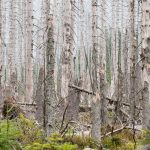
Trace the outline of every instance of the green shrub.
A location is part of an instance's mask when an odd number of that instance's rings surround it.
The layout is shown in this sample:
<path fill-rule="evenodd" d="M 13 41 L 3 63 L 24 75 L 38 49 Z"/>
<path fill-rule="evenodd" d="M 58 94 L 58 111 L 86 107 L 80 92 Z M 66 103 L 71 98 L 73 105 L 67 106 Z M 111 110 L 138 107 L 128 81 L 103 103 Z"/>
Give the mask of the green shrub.
<path fill-rule="evenodd" d="M 150 130 L 147 130 L 143 131 L 143 136 L 141 140 L 140 139 L 140 144 L 143 145 L 145 145 L 150 144 Z"/>
<path fill-rule="evenodd" d="M 44 133 L 42 129 L 33 121 L 30 120 L 26 118 L 22 115 L 20 115 L 18 119 L 17 117 L 17 123 L 18 129 L 21 133 L 19 138 L 23 145 L 24 144 L 29 144 L 35 142 L 39 142 L 39 143 L 43 141 L 44 139 Z"/>
<path fill-rule="evenodd" d="M 112 138 L 111 136 L 107 137 L 104 138 L 102 142 L 102 143 L 104 147 L 105 148 L 111 150 L 134 150 L 134 142 L 132 132 L 131 130 L 125 129 L 127 130 L 123 130 L 122 132 L 115 134 Z M 137 135 L 137 140 L 138 142 L 138 138 L 139 138 Z M 138 143 L 137 144 L 138 146 Z"/>
<path fill-rule="evenodd" d="M 35 122 L 30 120 L 26 118 L 22 115 L 16 119 L 12 120 L 1 120 L 0 123 L 0 150 L 13 150 L 11 149 L 18 150 L 22 149 L 25 150 L 78 150 L 77 145 L 73 144 L 68 143 L 70 142 L 65 142 L 63 138 L 58 134 L 54 134 L 50 137 L 46 139 L 44 136 L 44 132 L 42 130 Z"/>
<path fill-rule="evenodd" d="M 73 135 L 75 136 L 66 136 L 64 137 L 64 141 L 67 142 L 78 145 L 79 149 L 83 149 L 87 147 L 93 148 L 97 148 L 98 143 L 91 138 L 92 137 L 84 136 L 85 137 L 81 136 Z"/>
<path fill-rule="evenodd" d="M 77 146 L 76 145 L 72 145 L 68 143 L 65 143 L 60 145 L 57 143 L 54 144 L 53 142 L 53 144 L 51 143 L 39 144 L 41 143 L 34 143 L 30 145 L 29 145 L 24 148 L 24 150 L 78 150 Z"/>
<path fill-rule="evenodd" d="M 51 137 L 47 138 L 47 142 L 45 143 L 33 143 L 29 145 L 28 145 L 23 149 L 28 150 L 78 150 L 78 149 L 77 145 L 72 144 L 64 142 L 63 138 L 60 138 L 62 137 L 58 134 L 53 134 Z"/>
<path fill-rule="evenodd" d="M 67 134 L 62 138 L 60 134 L 56 133 L 47 138 L 44 136 L 44 132 L 43 131 L 35 122 L 30 120 L 26 118 L 22 115 L 19 115 L 21 116 L 11 121 L 9 120 L 1 120 L 0 123 L 0 150 L 13 150 L 11 149 L 18 150 L 22 149 L 25 150 L 82 150 L 87 147 L 93 148 L 94 149 L 98 149 L 98 143 L 96 142 L 91 138 L 87 136 L 79 136 L 71 134 Z M 102 143 L 104 148 L 106 149 L 113 150 L 133 150 L 134 148 L 134 143 L 132 130 L 126 129 L 121 132 L 116 134 L 114 133 L 113 137 L 109 136 L 102 139 Z M 150 131 L 145 131 L 143 135 L 139 132 L 136 135 L 137 143 L 138 141 L 137 145 L 141 144 L 149 144 L 150 142 Z M 139 144 L 139 139 L 143 139 L 140 142 Z"/>
<path fill-rule="evenodd" d="M 16 123 L 13 121 L 1 120 L 0 123 L 0 150 L 7 150 L 18 149 L 20 146 L 19 139 L 20 133 L 17 128 Z"/>
<path fill-rule="evenodd" d="M 26 118 L 22 115 L 19 116 L 19 117 L 13 120 L 1 120 L 0 123 L 0 150 L 9 150 L 16 149 L 21 145 L 26 145 L 35 142 L 42 142 L 44 138 L 43 133 L 43 132 L 40 128 L 35 122 L 30 120 Z"/>

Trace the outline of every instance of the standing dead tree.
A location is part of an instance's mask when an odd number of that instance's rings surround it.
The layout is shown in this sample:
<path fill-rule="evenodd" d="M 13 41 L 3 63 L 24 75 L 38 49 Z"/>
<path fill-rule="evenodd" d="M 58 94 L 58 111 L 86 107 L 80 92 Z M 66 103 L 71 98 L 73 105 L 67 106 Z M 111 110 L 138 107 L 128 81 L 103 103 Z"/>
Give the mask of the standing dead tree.
<path fill-rule="evenodd" d="M 149 16 L 150 10 L 150 1 L 148 0 L 142 0 L 142 48 L 141 52 L 142 64 L 142 72 L 143 84 L 143 88 L 144 88 L 142 93 L 143 101 L 143 127 L 147 129 L 150 129 L 150 119 L 149 115 L 150 111 L 149 112 L 150 98 L 150 14 Z"/>
<path fill-rule="evenodd" d="M 58 122 L 57 113 L 57 99 L 54 79 L 55 65 L 55 58 L 54 41 L 54 32 L 53 19 L 53 15 L 50 15 L 48 22 L 48 26 L 47 41 L 46 58 L 46 64 L 47 68 L 46 69 L 47 74 L 46 75 L 46 93 L 45 106 L 46 104 L 45 111 L 46 131 L 47 135 L 48 135 L 57 131 L 59 129 L 55 128 L 57 127 L 57 120 Z"/>
<path fill-rule="evenodd" d="M 99 56 L 100 50 L 98 40 L 98 33 L 99 33 L 97 28 L 98 20 L 98 6 L 100 1 L 96 0 L 92 0 L 92 80 L 93 78 L 92 85 L 92 89 L 94 93 L 96 93 L 97 94 L 93 96 L 91 107 L 91 113 L 92 129 L 91 134 L 92 138 L 96 140 L 100 140 L 101 134 L 101 102 L 100 79 L 100 67 Z"/>

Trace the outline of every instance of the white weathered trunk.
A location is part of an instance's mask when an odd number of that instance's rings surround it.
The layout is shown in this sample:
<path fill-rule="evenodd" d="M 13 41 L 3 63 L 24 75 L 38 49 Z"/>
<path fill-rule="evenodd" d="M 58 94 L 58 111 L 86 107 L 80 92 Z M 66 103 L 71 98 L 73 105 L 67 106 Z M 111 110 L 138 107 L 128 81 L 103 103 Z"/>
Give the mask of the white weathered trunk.
<path fill-rule="evenodd" d="M 79 50 L 80 54 L 79 53 L 80 56 L 80 76 L 84 81 L 85 73 L 85 67 L 86 61 L 85 54 L 84 39 L 84 4 L 83 0 L 80 0 L 80 9 L 81 7 L 80 19 L 81 21 L 80 22 L 81 26 L 80 31 L 81 29 L 80 40 L 80 52 Z"/>
<path fill-rule="evenodd" d="M 26 79 L 26 90 L 25 94 L 26 94 L 25 98 L 27 103 L 31 103 L 33 98 L 33 53 L 32 55 L 33 51 L 33 43 L 32 38 L 33 22 L 33 7 L 32 0 L 27 0 L 27 10 L 26 8 L 27 14 L 27 22 L 26 37 L 27 35 L 26 40 L 26 58 L 25 56 L 26 60 L 25 59 L 26 63 L 26 67 L 25 65 L 26 69 L 25 67 L 26 73 L 25 71 L 26 75 L 25 77 Z"/>
<path fill-rule="evenodd" d="M 68 94 L 69 90 L 69 87 L 68 89 L 69 82 L 71 78 L 71 71 L 70 73 L 71 65 L 71 45 L 72 41 L 71 34 L 71 5 L 70 0 L 66 0 L 65 2 L 64 19 L 64 34 L 63 32 L 64 36 L 63 48 L 62 57 L 62 74 L 61 91 L 61 95 L 62 99 L 66 101 L 66 99 L 69 93 Z"/>
<path fill-rule="evenodd" d="M 92 0 L 92 33 L 92 43 L 93 47 L 92 52 L 92 76 L 93 80 L 92 87 L 93 92 L 97 93 L 96 94 L 96 96 L 93 96 L 93 98 L 91 106 L 91 111 L 92 129 L 91 134 L 92 138 L 98 141 L 99 139 L 100 141 L 101 133 L 101 117 L 100 119 L 101 113 L 100 103 L 101 97 L 99 96 L 100 94 L 100 67 L 99 56 L 100 48 L 99 50 L 98 35 L 97 25 L 98 13 L 98 6 L 99 4 L 97 0 Z"/>
<path fill-rule="evenodd" d="M 22 22 L 19 21 L 18 25 L 17 23 L 17 30 L 18 28 L 17 33 L 18 31 L 17 36 L 17 42 L 18 48 L 17 46 L 17 51 L 16 56 L 17 54 L 16 58 L 17 56 L 16 60 L 16 64 L 17 74 L 17 78 L 19 81 L 23 81 L 22 79 L 24 71 L 23 73 L 23 65 L 24 67 L 23 58 L 24 49 L 23 46 L 24 46 L 23 43 L 24 36 L 23 32 L 24 14 L 24 0 L 21 0 L 17 3 L 17 5 L 18 3 L 17 8 L 18 6 L 17 13 L 19 12 L 21 13 L 20 17 L 22 18 Z M 21 10 L 21 11 L 18 10 L 22 9 Z"/>
<path fill-rule="evenodd" d="M 85 11 L 86 11 L 84 7 L 85 2 L 82 0 L 80 0 L 80 32 L 81 30 L 80 39 L 80 43 L 79 56 L 80 62 L 79 60 L 80 66 L 80 79 L 82 82 L 81 86 L 86 89 L 90 89 L 89 88 L 87 84 L 89 83 L 88 76 L 89 78 L 89 74 L 87 68 L 86 68 L 88 64 L 88 58 L 86 58 L 86 55 L 89 55 L 86 53 L 88 53 L 86 49 L 86 45 L 84 44 L 86 44 L 85 39 L 85 32 L 89 32 L 90 31 L 86 31 L 85 26 Z M 83 105 L 87 105 L 89 95 L 88 97 L 88 95 L 84 93 L 80 93 L 80 101 L 81 103 L 79 104 Z"/>
<path fill-rule="evenodd" d="M 15 7 L 16 3 L 15 0 L 12 0 L 10 4 L 10 12 L 9 16 L 10 22 L 9 37 L 8 53 L 8 77 L 10 81 L 10 79 L 12 74 L 15 73 L 15 58 L 16 42 L 16 8 L 15 10 L 16 6 Z"/>
<path fill-rule="evenodd" d="M 112 78 L 110 90 L 110 96 L 114 96 L 113 95 L 115 92 L 117 80 L 117 68 L 116 63 L 117 65 L 117 60 L 116 45 L 117 41 L 116 37 L 117 31 L 117 26 L 116 24 L 118 15 L 117 17 L 116 13 L 117 5 L 118 1 L 117 0 L 113 0 L 112 5 L 112 27 L 111 31 L 112 37 L 111 41 L 112 45 L 112 73 L 111 71 L 112 75 Z"/>

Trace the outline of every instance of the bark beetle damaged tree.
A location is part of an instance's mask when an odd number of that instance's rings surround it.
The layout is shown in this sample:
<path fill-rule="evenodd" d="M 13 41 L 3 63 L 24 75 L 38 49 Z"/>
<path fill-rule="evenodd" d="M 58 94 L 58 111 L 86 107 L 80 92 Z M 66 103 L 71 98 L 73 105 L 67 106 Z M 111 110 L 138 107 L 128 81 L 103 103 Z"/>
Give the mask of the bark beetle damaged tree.
<path fill-rule="evenodd" d="M 53 19 L 53 15 L 50 15 L 48 22 L 48 31 L 47 35 L 48 39 L 47 44 L 46 56 L 47 64 L 46 62 L 47 69 L 46 67 L 47 72 L 46 79 L 46 98 L 45 102 L 46 106 L 45 114 L 46 120 L 46 129 L 47 135 L 49 135 L 57 131 L 56 127 L 58 119 L 56 113 L 57 115 L 57 101 L 55 85 L 54 80 L 55 63 L 55 59 L 54 42 L 54 32 Z"/>
<path fill-rule="evenodd" d="M 25 79 L 26 85 L 26 90 L 25 95 L 26 93 L 25 98 L 26 102 L 31 103 L 32 103 L 33 99 L 33 37 L 32 39 L 33 31 L 33 4 L 32 0 L 27 0 L 26 4 L 27 12 L 26 10 L 26 15 L 28 19 L 26 21 L 27 28 L 26 29 L 26 36 L 27 36 L 25 40 L 26 40 L 26 51 L 25 60 L 26 64 L 25 68 L 26 67 L 25 73 L 26 81 Z"/>
<path fill-rule="evenodd" d="M 146 128 L 150 128 L 150 119 L 148 113 L 149 115 L 149 110 L 150 92 L 150 14 L 150 2 L 147 0 L 142 0 L 142 49 L 141 54 L 142 64 L 142 68 L 143 86 L 143 108 L 144 106 L 143 113 L 143 127 Z"/>
<path fill-rule="evenodd" d="M 28 140 L 22 143 L 20 138 L 16 139 L 22 147 L 31 146 L 33 150 L 35 146 L 48 147 L 58 144 L 60 149 L 70 149 L 70 143 L 79 147 L 75 149 L 82 149 L 86 147 L 98 149 L 127 149 L 139 149 L 139 138 L 146 139 L 150 129 L 150 30 L 150 0 L 51 0 L 1 0 L 0 3 L 0 118 L 0 136 L 1 134 L 1 122 L 5 124 L 18 123 L 18 120 L 23 119 L 29 123 L 31 121 L 42 129 L 43 143 L 42 145 L 38 143 L 39 139 L 35 141 L 38 130 L 29 128 L 31 129 L 27 130 L 35 133 L 31 136 L 25 131 L 30 138 L 22 138 Z M 23 113 L 25 117 L 18 117 L 21 113 Z M 147 131 L 142 135 L 142 130 Z M 0 147 L 2 142 L 0 137 Z M 57 136 L 61 137 L 57 141 Z M 89 141 L 91 143 L 85 144 Z"/>
<path fill-rule="evenodd" d="M 97 29 L 98 17 L 98 9 L 99 1 L 95 0 L 93 0 L 92 3 L 92 50 L 93 48 L 92 55 L 92 74 L 93 78 L 92 87 L 93 92 L 97 94 L 94 96 L 93 97 L 91 107 L 91 114 L 92 128 L 91 135 L 93 139 L 97 140 L 99 139 L 100 141 L 101 133 L 101 117 L 100 119 L 101 113 L 101 101 L 100 80 L 100 74 L 99 76 L 100 71 L 99 52 L 100 49 L 99 49 L 98 37 L 99 36 L 98 33 L 99 33 Z"/>

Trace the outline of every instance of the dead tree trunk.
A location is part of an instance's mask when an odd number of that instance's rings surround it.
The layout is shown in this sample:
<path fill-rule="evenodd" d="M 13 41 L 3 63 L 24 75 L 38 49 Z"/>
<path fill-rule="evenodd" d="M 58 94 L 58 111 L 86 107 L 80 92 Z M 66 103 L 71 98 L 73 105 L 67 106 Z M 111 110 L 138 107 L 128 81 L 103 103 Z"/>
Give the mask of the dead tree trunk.
<path fill-rule="evenodd" d="M 99 59 L 99 49 L 97 40 L 98 38 L 97 21 L 97 16 L 98 10 L 97 12 L 98 6 L 99 4 L 97 0 L 92 0 L 92 14 L 93 18 L 92 19 L 92 42 L 93 48 L 92 53 L 93 51 L 92 58 L 92 76 L 93 80 L 92 87 L 93 92 L 96 93 L 96 96 L 93 96 L 93 98 L 91 106 L 91 112 L 92 128 L 91 135 L 93 139 L 98 140 L 100 139 L 101 135 L 101 117 L 100 119 L 101 114 L 100 99 L 101 101 L 100 94 L 100 81 L 99 70 L 100 66 Z"/>
<path fill-rule="evenodd" d="M 51 15 L 49 19 L 48 26 L 47 42 L 46 57 L 47 74 L 46 77 L 46 95 L 45 100 L 46 108 L 45 112 L 46 124 L 46 131 L 47 135 L 48 135 L 57 131 L 57 127 L 56 129 L 58 119 L 57 116 L 57 104 L 58 104 L 56 95 L 55 84 L 54 71 L 55 73 L 55 58 L 54 41 L 54 32 L 53 19 L 53 15 Z"/>
<path fill-rule="evenodd" d="M 0 22 L 0 86 L 1 88 L 1 84 L 2 70 L 2 66 L 3 68 L 2 62 L 3 58 L 2 60 L 3 56 L 2 51 L 2 19 Z M 2 3 L 0 0 L 0 18 L 2 18 Z"/>
<path fill-rule="evenodd" d="M 62 58 L 62 73 L 61 90 L 61 96 L 65 103 L 67 102 L 67 97 L 69 93 L 68 94 L 69 90 L 68 87 L 71 77 L 71 48 L 72 39 L 71 34 L 71 5 L 70 0 L 66 0 L 64 11 L 65 12 L 64 15 L 64 36 Z"/>
<path fill-rule="evenodd" d="M 26 83 L 26 93 L 25 91 L 26 97 L 25 95 L 26 102 L 31 103 L 33 98 L 33 43 L 32 38 L 33 22 L 33 9 L 32 11 L 33 7 L 32 0 L 27 0 L 27 10 L 26 8 L 27 14 L 27 22 L 26 37 L 27 35 L 26 40 L 26 54 L 25 58 L 26 66 L 25 70 L 26 76 L 25 75 L 26 81 L 25 81 Z"/>
<path fill-rule="evenodd" d="M 130 38 L 131 42 L 130 46 L 131 50 L 130 67 L 130 98 L 129 96 L 130 100 L 130 109 L 131 117 L 130 115 L 131 122 L 130 122 L 134 127 L 135 121 L 135 107 L 136 97 L 135 93 L 136 87 L 136 65 L 135 67 L 136 63 L 136 42 L 135 31 L 134 27 L 135 23 L 135 15 L 134 17 L 135 9 L 135 2 L 136 1 L 132 0 L 130 2 L 130 16 L 131 20 L 130 25 Z"/>
<path fill-rule="evenodd" d="M 15 58 L 16 42 L 16 8 L 15 10 L 16 5 L 15 7 L 16 3 L 15 0 L 12 0 L 10 4 L 10 12 L 9 17 L 10 21 L 9 38 L 8 55 L 8 77 L 10 82 L 11 75 L 14 73 L 15 73 Z"/>
<path fill-rule="evenodd" d="M 44 91 L 43 87 L 44 83 L 44 70 L 42 67 L 39 72 L 39 76 L 38 80 L 36 93 L 35 100 L 37 108 L 36 107 L 36 112 L 35 117 L 40 124 L 43 125 L 43 119 L 44 115 L 43 112 L 44 98 Z"/>
<path fill-rule="evenodd" d="M 143 86 L 143 104 L 144 105 L 143 112 L 143 127 L 146 128 L 150 128 L 150 119 L 149 115 L 150 111 L 149 112 L 150 98 L 150 14 L 150 1 L 148 0 L 142 0 L 142 40 L 142 50 L 141 52 L 142 66 L 143 64 L 142 68 Z"/>

